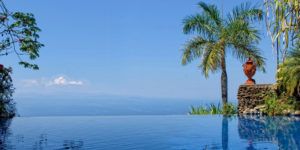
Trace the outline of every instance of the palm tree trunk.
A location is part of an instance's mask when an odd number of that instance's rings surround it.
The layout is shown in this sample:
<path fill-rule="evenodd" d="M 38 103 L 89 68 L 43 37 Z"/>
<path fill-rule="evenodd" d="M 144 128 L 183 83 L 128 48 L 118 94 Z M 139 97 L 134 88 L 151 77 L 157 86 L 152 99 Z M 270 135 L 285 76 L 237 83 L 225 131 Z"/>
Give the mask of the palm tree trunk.
<path fill-rule="evenodd" d="M 225 57 L 225 51 L 222 57 L 221 64 L 222 71 L 221 78 L 221 86 L 222 98 L 222 102 L 223 106 L 227 104 L 228 94 L 228 87 L 227 74 L 226 70 Z"/>
<path fill-rule="evenodd" d="M 227 76 L 226 70 L 222 70 L 221 81 L 222 96 L 222 102 L 223 106 L 227 104 L 228 96 L 227 97 L 228 93 Z"/>

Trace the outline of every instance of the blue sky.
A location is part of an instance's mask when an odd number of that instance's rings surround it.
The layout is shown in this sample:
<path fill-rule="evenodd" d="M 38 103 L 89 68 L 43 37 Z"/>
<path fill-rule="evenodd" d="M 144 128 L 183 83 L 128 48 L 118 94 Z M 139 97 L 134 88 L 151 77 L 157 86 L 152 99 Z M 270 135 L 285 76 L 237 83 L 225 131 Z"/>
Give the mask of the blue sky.
<path fill-rule="evenodd" d="M 23 68 L 17 64 L 18 58 L 13 55 L 1 58 L 3 64 L 14 68 L 13 78 L 16 88 L 16 98 L 22 98 L 26 97 L 36 98 L 48 96 L 73 97 L 99 97 L 108 95 L 126 97 L 133 97 L 183 99 L 221 100 L 220 83 L 220 72 L 213 74 L 206 80 L 197 67 L 199 59 L 185 67 L 181 66 L 182 46 L 191 36 L 182 34 L 182 19 L 186 16 L 200 12 L 196 5 L 199 0 L 125 0 L 90 0 L 86 1 L 78 0 L 50 0 L 46 1 L 36 0 L 10 0 L 5 2 L 8 8 L 13 11 L 31 12 L 35 14 L 38 25 L 42 30 L 40 34 L 41 41 L 46 46 L 41 49 L 40 58 L 34 62 L 40 65 L 40 71 L 35 71 Z M 266 73 L 258 72 L 254 77 L 258 83 L 274 83 L 276 68 L 275 54 L 272 50 L 270 38 L 264 29 L 264 21 L 256 26 L 262 30 L 261 34 L 262 40 L 258 46 L 267 60 Z M 236 100 L 236 93 L 239 85 L 245 82 L 246 78 L 242 70 L 242 62 L 227 56 L 227 69 L 229 80 L 229 96 L 230 100 Z M 245 1 L 237 0 L 224 0 L 224 14 L 228 13 L 233 7 Z M 208 2 L 216 4 L 220 7 L 221 0 L 212 0 Z"/>

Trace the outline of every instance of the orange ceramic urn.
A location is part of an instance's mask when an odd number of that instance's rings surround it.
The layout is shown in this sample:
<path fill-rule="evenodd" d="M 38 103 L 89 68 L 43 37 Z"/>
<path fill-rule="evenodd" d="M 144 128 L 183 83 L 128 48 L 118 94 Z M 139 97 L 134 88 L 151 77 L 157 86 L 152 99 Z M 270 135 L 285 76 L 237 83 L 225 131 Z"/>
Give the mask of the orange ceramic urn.
<path fill-rule="evenodd" d="M 243 66 L 243 70 L 245 74 L 248 78 L 248 81 L 247 79 L 246 84 L 255 84 L 255 80 L 251 78 L 254 76 L 254 75 L 256 71 L 256 64 L 249 58 Z"/>

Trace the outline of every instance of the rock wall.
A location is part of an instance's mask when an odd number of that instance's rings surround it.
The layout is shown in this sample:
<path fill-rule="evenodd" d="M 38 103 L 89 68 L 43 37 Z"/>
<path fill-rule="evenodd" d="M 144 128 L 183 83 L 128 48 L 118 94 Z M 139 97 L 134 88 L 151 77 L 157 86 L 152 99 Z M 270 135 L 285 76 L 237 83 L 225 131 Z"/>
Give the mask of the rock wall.
<path fill-rule="evenodd" d="M 261 109 L 259 105 L 265 104 L 264 103 L 264 95 L 273 90 L 274 90 L 274 85 L 272 84 L 244 84 L 239 86 L 237 98 L 238 98 L 238 113 L 239 115 L 244 114 L 255 114 L 260 113 L 260 109 Z"/>

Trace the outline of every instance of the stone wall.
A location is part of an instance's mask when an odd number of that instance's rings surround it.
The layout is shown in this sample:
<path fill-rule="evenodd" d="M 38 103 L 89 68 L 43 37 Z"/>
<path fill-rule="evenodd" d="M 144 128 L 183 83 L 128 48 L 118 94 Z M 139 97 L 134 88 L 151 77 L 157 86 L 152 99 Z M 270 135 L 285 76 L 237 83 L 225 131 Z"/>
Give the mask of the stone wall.
<path fill-rule="evenodd" d="M 264 103 L 264 95 L 269 92 L 275 89 L 273 84 L 244 84 L 239 86 L 237 98 L 238 98 L 238 113 L 239 115 L 244 114 L 255 114 L 259 113 L 260 109 L 259 105 L 265 104 Z"/>

